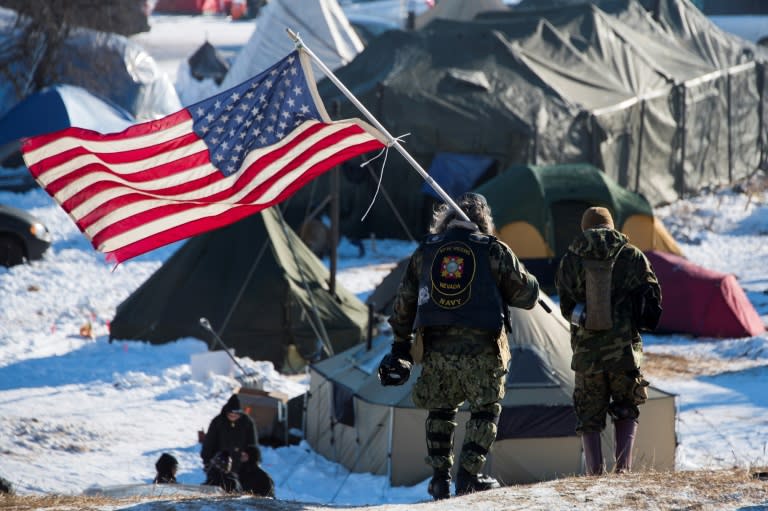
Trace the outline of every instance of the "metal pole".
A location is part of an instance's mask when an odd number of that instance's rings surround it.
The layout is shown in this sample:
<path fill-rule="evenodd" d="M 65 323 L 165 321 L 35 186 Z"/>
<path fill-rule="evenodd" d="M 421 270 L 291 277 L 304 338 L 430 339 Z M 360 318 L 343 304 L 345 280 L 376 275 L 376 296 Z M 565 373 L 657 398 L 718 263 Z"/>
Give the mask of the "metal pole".
<path fill-rule="evenodd" d="M 423 178 L 447 204 L 451 206 L 462 220 L 469 222 L 471 221 L 452 199 L 439 185 L 402 146 L 357 99 L 322 61 L 308 48 L 304 44 L 300 37 L 292 29 L 286 28 L 288 34 L 294 42 L 297 48 L 307 53 L 320 68 L 323 72 L 358 109 L 388 140 L 388 145 L 393 146 Z"/>

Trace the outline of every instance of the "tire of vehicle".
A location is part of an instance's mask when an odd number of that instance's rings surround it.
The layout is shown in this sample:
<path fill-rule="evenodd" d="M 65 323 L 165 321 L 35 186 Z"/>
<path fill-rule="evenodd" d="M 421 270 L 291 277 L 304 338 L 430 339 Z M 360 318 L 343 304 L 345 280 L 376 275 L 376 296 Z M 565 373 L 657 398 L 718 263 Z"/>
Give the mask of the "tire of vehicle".
<path fill-rule="evenodd" d="M 12 235 L 0 235 L 0 265 L 8 267 L 23 263 L 25 259 L 25 252 L 24 247 L 21 241 Z"/>

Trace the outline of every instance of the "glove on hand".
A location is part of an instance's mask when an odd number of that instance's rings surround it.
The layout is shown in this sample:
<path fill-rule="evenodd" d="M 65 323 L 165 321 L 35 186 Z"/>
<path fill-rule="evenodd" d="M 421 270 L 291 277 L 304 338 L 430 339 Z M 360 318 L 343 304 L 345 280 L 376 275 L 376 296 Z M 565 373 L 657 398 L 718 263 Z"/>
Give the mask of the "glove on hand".
<path fill-rule="evenodd" d="M 398 386 L 406 383 L 410 376 L 413 360 L 410 354 L 410 350 L 409 343 L 400 341 L 393 343 L 391 352 L 383 357 L 378 368 L 378 377 L 382 386 Z"/>

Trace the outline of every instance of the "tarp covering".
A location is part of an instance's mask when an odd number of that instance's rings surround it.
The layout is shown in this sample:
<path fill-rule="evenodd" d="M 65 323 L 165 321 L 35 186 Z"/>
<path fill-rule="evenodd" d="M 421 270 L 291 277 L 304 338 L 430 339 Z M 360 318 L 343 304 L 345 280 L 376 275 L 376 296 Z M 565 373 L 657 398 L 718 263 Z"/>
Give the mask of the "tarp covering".
<path fill-rule="evenodd" d="M 365 346 L 359 346 L 312 365 L 305 436 L 308 442 L 316 451 L 353 471 L 387 475 L 393 485 L 413 485 L 431 476 L 431 468 L 424 463 L 426 453 L 424 426 L 427 412 L 415 407 L 411 399 L 411 390 L 420 373 L 420 366 L 416 366 L 408 382 L 400 387 L 381 387 L 376 374 L 376 366 L 391 344 L 388 340 L 381 339 L 369 352 Z M 570 337 L 568 325 L 548 298 L 543 296 L 555 312 L 548 315 L 541 306 L 529 311 L 510 309 L 512 330 L 509 336 L 512 358 L 497 439 L 484 470 L 508 484 L 539 481 L 583 472 L 580 438 L 576 435 L 572 399 L 574 376 L 570 368 Z M 674 470 L 676 437 L 674 396 L 651 387 L 649 401 L 641 407 L 641 421 L 634 453 L 634 469 Z M 461 445 L 469 412 L 464 408 L 459 412 L 455 446 Z M 610 458 L 613 428 L 606 428 L 604 436 L 606 458 Z"/>
<path fill-rule="evenodd" d="M 704 337 L 727 338 L 750 337 L 764 333 L 766 328 L 757 312 L 734 276 L 704 268 L 676 255 L 651 251 L 646 253 L 658 278 L 661 287 L 663 300 L 663 310 L 657 331 L 663 332 L 684 333 Z"/>
<path fill-rule="evenodd" d="M 450 197 L 457 197 L 478 185 L 478 181 L 483 175 L 494 163 L 493 159 L 485 156 L 479 155 L 448 153 L 440 153 L 436 154 L 427 172 Z M 439 198 L 437 192 L 425 182 L 422 186 L 422 191 L 434 197 Z"/>
<path fill-rule="evenodd" d="M 294 44 L 285 31 L 287 27 L 298 33 L 304 42 L 329 68 L 334 69 L 351 61 L 363 48 L 363 44 L 350 24 L 336 0 L 270 0 L 261 11 L 256 21 L 255 29 L 249 40 L 238 53 L 222 85 L 222 90 L 232 87 L 259 73 L 294 50 Z M 322 73 L 315 75 L 320 78 Z"/>
<path fill-rule="evenodd" d="M 181 105 L 173 85 L 167 75 L 160 71 L 154 59 L 138 44 L 123 36 L 86 29 L 74 29 L 58 51 L 59 60 L 53 64 L 57 83 L 65 83 L 81 87 L 121 107 L 139 121 L 159 118 L 179 110 Z M 24 35 L 14 24 L 17 15 L 12 11 L 0 8 L 0 46 L 10 48 Z M 25 97 L 36 91 L 32 90 L 21 93 L 7 80 L 0 80 L 0 117 Z M 7 72 L 19 77 L 26 77 L 31 71 L 31 59 L 4 62 L 0 54 L 0 66 L 4 66 Z"/>
<path fill-rule="evenodd" d="M 295 345 L 300 356 L 309 361 L 323 355 L 316 331 L 322 331 L 317 322 L 315 310 L 328 334 L 334 353 L 360 343 L 367 328 L 368 308 L 353 294 L 336 283 L 336 297 L 330 294 L 328 286 L 329 271 L 290 229 L 284 230 L 276 209 L 270 208 L 229 226 L 190 239 L 118 307 L 110 329 L 110 339 L 134 339 L 159 344 L 185 337 L 194 337 L 207 341 L 211 347 L 218 347 L 210 334 L 200 326 L 199 319 L 205 316 L 227 346 L 235 349 L 238 355 L 273 362 L 277 368 L 283 368 L 290 345 Z"/>
<path fill-rule="evenodd" d="M 395 137 L 406 133 L 405 148 L 425 167 L 437 152 L 480 154 L 496 159 L 503 170 L 515 164 L 592 163 L 613 178 L 620 186 L 643 194 L 652 205 L 670 202 L 683 195 L 751 175 L 764 159 L 764 61 L 755 46 L 725 34 L 685 0 L 661 0 L 652 12 L 637 0 L 617 0 L 534 11 L 503 11 L 481 14 L 473 21 L 436 20 L 416 32 L 389 31 L 376 38 L 349 64 L 337 70 L 337 76 Z M 425 198 L 412 193 L 422 179 L 398 154 L 389 158 L 382 183 L 408 224 L 426 228 Z M 380 236 L 403 236 L 386 204 L 378 202 L 369 213 L 370 228 Z M 341 102 L 341 118 L 359 114 L 330 81 L 319 84 L 324 100 Z M 355 213 L 365 210 L 370 201 L 368 190 L 355 189 L 350 182 L 341 193 L 355 197 Z"/>

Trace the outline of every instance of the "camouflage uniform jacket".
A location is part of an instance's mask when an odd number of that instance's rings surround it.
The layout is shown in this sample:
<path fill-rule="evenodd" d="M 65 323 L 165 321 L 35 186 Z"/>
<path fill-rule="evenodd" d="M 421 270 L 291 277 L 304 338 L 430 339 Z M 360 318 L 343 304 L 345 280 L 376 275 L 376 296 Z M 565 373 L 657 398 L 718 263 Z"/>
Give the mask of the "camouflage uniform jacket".
<path fill-rule="evenodd" d="M 501 295 L 503 302 L 507 305 L 531 310 L 537 302 L 539 287 L 537 279 L 526 271 L 523 265 L 508 246 L 502 241 L 494 239 L 489 248 L 490 268 Z M 406 342 L 410 345 L 413 339 L 413 326 L 416 315 L 419 283 L 423 261 L 423 250 L 420 245 L 411 257 L 405 274 L 398 289 L 393 308 L 393 315 L 388 319 L 393 330 L 396 342 Z M 452 339 L 488 339 L 488 331 L 462 327 L 458 324 L 441 330 L 447 344 Z M 507 338 L 500 332 L 494 332 L 504 366 L 509 362 L 510 353 Z M 416 362 L 420 361 L 416 355 Z"/>
<path fill-rule="evenodd" d="M 576 305 L 586 301 L 586 282 L 583 259 L 605 260 L 615 258 L 611 282 L 611 308 L 613 328 L 608 330 L 595 331 L 571 324 L 572 369 L 582 372 L 613 371 L 628 371 L 639 369 L 642 361 L 642 340 L 633 320 L 633 306 L 631 293 L 644 284 L 650 284 L 660 299 L 661 293 L 657 279 L 646 257 L 639 249 L 628 242 L 628 238 L 616 230 L 605 228 L 587 229 L 576 237 L 561 260 L 556 276 L 555 282 L 560 299 L 560 307 L 563 315 L 568 319 Z"/>

